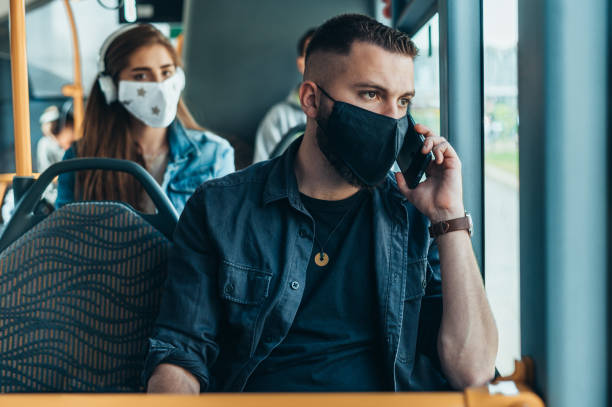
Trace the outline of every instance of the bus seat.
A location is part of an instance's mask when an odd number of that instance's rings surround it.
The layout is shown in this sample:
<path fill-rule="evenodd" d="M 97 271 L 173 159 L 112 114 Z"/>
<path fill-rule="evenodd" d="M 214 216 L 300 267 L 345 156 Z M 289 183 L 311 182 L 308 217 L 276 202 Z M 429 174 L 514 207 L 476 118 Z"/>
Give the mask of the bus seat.
<path fill-rule="evenodd" d="M 0 252 L 48 215 L 50 210 L 41 210 L 42 195 L 49 184 L 58 176 L 63 173 L 87 170 L 100 170 L 117 171 L 129 173 L 139 181 L 157 209 L 157 214 L 138 214 L 170 239 L 176 225 L 178 218 L 177 212 L 165 194 L 154 179 L 144 168 L 132 161 L 107 158 L 76 158 L 62 161 L 50 166 L 45 170 L 17 203 L 13 214 L 0 235 Z"/>
<path fill-rule="evenodd" d="M 117 202 L 77 202 L 66 205 L 39 219 L 42 215 L 34 213 L 36 205 L 46 186 L 57 174 L 67 170 L 100 168 L 95 159 L 74 159 L 71 163 L 48 168 L 21 199 L 0 240 L 5 240 L 6 231 L 14 235 L 20 220 L 35 224 L 0 252 L 0 392 L 135 392 L 144 390 L 140 382 L 140 376 L 150 334 L 157 314 L 165 275 L 165 265 L 170 236 L 155 225 L 163 224 L 163 230 L 177 223 L 176 213 L 159 187 L 146 171 L 134 163 L 103 163 L 106 169 L 120 169 L 134 174 L 140 180 L 159 210 L 148 219 L 125 204 Z M 171 215 L 163 222 L 151 222 L 154 217 Z"/>
<path fill-rule="evenodd" d="M 287 148 L 305 132 L 306 126 L 305 124 L 300 124 L 290 129 L 286 132 L 278 143 L 272 151 L 269 158 L 271 159 L 283 154 Z"/>

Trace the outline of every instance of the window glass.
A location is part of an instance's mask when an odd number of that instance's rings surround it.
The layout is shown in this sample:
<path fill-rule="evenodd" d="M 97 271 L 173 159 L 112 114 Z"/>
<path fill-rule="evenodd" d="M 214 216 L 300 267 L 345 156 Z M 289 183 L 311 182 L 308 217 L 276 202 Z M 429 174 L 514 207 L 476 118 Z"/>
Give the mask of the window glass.
<path fill-rule="evenodd" d="M 419 54 L 415 60 L 415 89 L 416 93 L 411 108 L 411 114 L 416 122 L 423 124 L 439 135 L 440 133 L 440 97 L 439 82 L 440 78 L 439 69 L 439 35 L 438 14 L 436 14 L 414 35 L 413 40 L 419 49 Z"/>
<path fill-rule="evenodd" d="M 28 56 L 28 66 L 32 93 L 34 97 L 44 98 L 61 96 L 61 86 L 73 82 L 73 49 L 71 33 L 65 6 L 63 1 L 55 0 L 26 14 L 26 33 Z M 96 73 L 97 53 L 102 42 L 107 35 L 118 27 L 117 16 L 117 11 L 106 10 L 95 2 L 71 2 L 76 22 L 79 39 L 82 62 L 83 77 L 85 92 L 88 93 Z"/>
<path fill-rule="evenodd" d="M 503 375 L 513 373 L 514 359 L 520 359 L 520 311 L 519 288 L 519 204 L 518 161 L 517 52 L 518 11 L 517 0 L 483 0 L 484 95 L 485 205 L 485 272 L 488 297 L 495 316 L 499 332 L 499 350 L 496 366 Z"/>

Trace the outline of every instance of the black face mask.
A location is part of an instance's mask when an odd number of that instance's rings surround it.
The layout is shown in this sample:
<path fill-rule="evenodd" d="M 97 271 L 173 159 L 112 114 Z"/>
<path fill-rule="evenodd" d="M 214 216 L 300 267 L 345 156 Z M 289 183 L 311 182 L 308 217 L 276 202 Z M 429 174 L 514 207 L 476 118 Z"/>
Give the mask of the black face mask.
<path fill-rule="evenodd" d="M 326 149 L 339 158 L 351 171 L 360 182 L 368 186 L 374 186 L 383 181 L 387 173 L 391 168 L 402 146 L 408 127 L 408 121 L 407 116 L 397 119 L 375 113 L 344 102 L 336 101 L 322 88 L 317 85 L 324 95 L 334 102 L 334 106 L 324 126 L 318 121 L 319 126 L 326 136 Z"/>

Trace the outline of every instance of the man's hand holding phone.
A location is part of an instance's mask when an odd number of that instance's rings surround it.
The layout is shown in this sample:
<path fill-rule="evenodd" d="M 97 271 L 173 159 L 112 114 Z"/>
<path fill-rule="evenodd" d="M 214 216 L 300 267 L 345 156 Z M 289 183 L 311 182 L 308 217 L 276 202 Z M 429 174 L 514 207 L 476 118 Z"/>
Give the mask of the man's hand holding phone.
<path fill-rule="evenodd" d="M 408 200 L 434 223 L 465 216 L 462 196 L 461 163 L 455 151 L 448 141 L 442 137 L 437 136 L 426 127 L 419 124 L 410 127 L 425 138 L 419 153 L 426 156 L 432 153 L 431 160 L 425 169 L 426 181 L 416 185 L 413 180 L 409 180 L 414 188 L 410 189 L 402 172 L 408 175 L 407 168 L 403 168 L 398 156 L 398 163 L 402 171 L 395 174 L 399 189 Z M 410 137 L 410 128 L 406 137 Z"/>
<path fill-rule="evenodd" d="M 432 152 L 425 154 L 421 152 L 425 140 L 424 136 L 415 130 L 415 123 L 411 115 L 407 114 L 408 124 L 408 128 L 404 137 L 403 143 L 396 159 L 406 183 L 410 189 L 416 188 L 420 182 L 431 161 L 436 160 Z"/>

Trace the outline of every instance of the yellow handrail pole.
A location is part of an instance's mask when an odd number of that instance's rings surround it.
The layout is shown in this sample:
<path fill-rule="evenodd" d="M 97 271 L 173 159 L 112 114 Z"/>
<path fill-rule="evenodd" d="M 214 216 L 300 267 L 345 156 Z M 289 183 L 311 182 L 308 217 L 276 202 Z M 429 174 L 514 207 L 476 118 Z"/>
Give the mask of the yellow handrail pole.
<path fill-rule="evenodd" d="M 73 98 L 73 108 L 74 126 L 76 139 L 80 139 L 82 135 L 82 124 L 84 115 L 83 98 L 83 91 L 81 69 L 81 60 L 78 36 L 76 25 L 72 9 L 69 0 L 64 0 L 65 9 L 70 23 L 73 46 L 74 84 L 65 86 L 62 89 L 63 94 Z"/>
<path fill-rule="evenodd" d="M 14 178 L 17 174 L 13 173 L 2 173 L 4 174 L 0 174 L 0 184 L 3 183 L 8 183 L 8 184 L 12 183 Z M 35 178 L 38 178 L 40 174 L 38 173 L 32 173 L 31 176 Z"/>
<path fill-rule="evenodd" d="M 25 15 L 25 4 L 24 0 L 10 0 L 10 43 L 11 65 L 14 127 L 16 172 L 17 176 L 32 176 L 32 171 L 30 128 L 29 95 L 27 65 L 26 42 Z"/>

